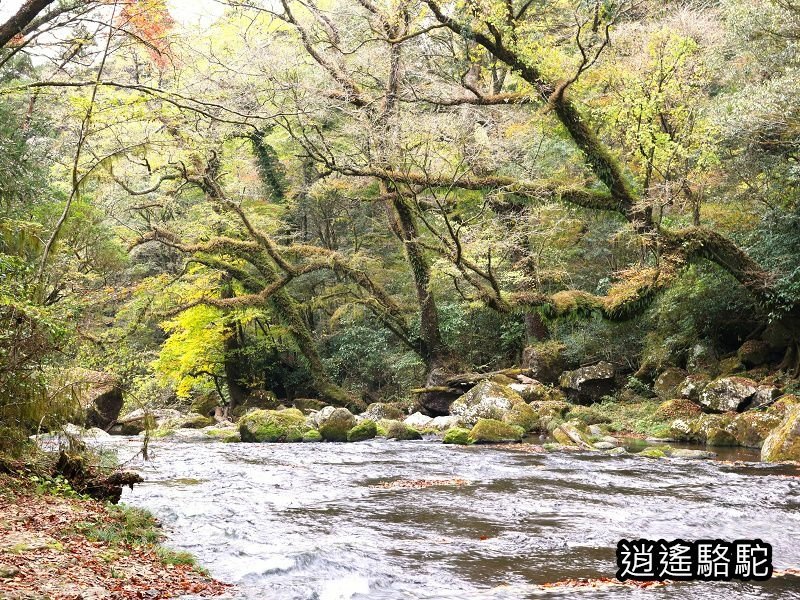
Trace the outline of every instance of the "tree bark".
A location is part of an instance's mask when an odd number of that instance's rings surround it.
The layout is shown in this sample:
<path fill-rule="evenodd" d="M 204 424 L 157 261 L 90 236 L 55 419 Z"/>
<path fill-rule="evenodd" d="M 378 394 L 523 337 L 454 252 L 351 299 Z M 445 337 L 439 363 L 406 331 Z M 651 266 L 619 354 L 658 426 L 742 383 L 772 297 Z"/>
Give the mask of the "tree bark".
<path fill-rule="evenodd" d="M 27 0 L 11 18 L 0 26 L 0 48 L 4 48 L 13 38 L 23 32 L 28 25 L 46 8 L 56 0 Z"/>

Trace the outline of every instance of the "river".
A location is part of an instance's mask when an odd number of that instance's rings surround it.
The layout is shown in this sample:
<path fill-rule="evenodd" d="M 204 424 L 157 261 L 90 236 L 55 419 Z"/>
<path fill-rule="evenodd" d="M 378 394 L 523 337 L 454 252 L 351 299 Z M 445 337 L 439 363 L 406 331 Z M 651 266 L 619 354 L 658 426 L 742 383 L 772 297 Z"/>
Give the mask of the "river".
<path fill-rule="evenodd" d="M 543 590 L 537 586 L 570 578 L 614 577 L 615 547 L 620 538 L 740 539 L 757 537 L 773 545 L 775 569 L 800 568 L 800 478 L 795 468 L 754 462 L 752 452 L 733 456 L 737 461 L 651 459 L 595 453 L 541 452 L 528 445 L 508 447 L 454 447 L 431 441 L 411 442 L 370 441 L 352 444 L 234 444 L 165 441 L 151 442 L 149 463 L 136 462 L 148 481 L 124 493 L 123 502 L 152 510 L 165 525 L 170 547 L 192 552 L 214 577 L 236 584 L 234 598 L 281 600 L 485 599 L 560 598 L 800 598 L 800 577 L 787 576 L 756 583 L 675 583 L 645 590 L 618 587 L 601 590 Z M 113 443 L 123 459 L 139 450 L 138 439 L 118 438 Z M 464 480 L 426 487 L 406 487 L 398 480 Z"/>

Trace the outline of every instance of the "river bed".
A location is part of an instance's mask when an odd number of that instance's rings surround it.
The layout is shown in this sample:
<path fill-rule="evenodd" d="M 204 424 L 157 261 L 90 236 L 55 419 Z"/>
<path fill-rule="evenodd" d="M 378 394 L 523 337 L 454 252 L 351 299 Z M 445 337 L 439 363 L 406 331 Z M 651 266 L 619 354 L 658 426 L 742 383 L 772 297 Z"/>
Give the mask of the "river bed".
<path fill-rule="evenodd" d="M 677 583 L 644 590 L 619 587 L 600 590 L 541 590 L 538 585 L 574 578 L 613 577 L 616 571 L 615 550 L 619 538 L 722 539 L 759 538 L 772 544 L 775 569 L 800 568 L 800 473 L 793 467 L 751 462 L 752 452 L 739 461 L 652 459 L 584 452 L 542 452 L 529 445 L 502 447 L 454 447 L 431 441 L 411 442 L 370 441 L 352 444 L 236 444 L 164 441 L 150 442 L 150 462 L 133 461 L 148 481 L 123 494 L 123 502 L 151 510 L 165 524 L 169 546 L 193 553 L 216 578 L 235 584 L 234 598 L 279 600 L 448 599 L 595 598 L 800 598 L 800 577 L 788 576 L 755 583 Z M 118 438 L 112 443 L 123 459 L 138 452 L 141 441 L 134 438 Z M 399 480 L 465 480 L 454 484 L 415 488 L 393 483 Z"/>

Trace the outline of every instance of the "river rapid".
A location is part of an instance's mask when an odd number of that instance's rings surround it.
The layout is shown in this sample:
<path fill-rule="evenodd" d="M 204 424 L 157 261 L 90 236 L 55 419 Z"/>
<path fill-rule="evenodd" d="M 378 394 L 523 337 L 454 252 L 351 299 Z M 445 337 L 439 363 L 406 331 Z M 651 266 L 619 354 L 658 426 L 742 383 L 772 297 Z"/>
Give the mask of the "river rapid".
<path fill-rule="evenodd" d="M 542 590 L 538 585 L 573 578 L 613 577 L 616 571 L 615 550 L 618 539 L 760 538 L 772 544 L 775 569 L 800 568 L 800 472 L 792 467 L 758 463 L 751 452 L 731 457 L 737 461 L 654 459 L 596 453 L 542 452 L 526 444 L 508 447 L 451 447 L 434 441 L 402 442 L 378 440 L 349 444 L 237 444 L 165 441 L 150 443 L 151 461 L 132 460 L 148 481 L 124 493 L 123 502 L 151 510 L 164 523 L 170 547 L 191 552 L 216 578 L 235 584 L 234 598 L 281 600 L 409 599 L 638 598 L 800 598 L 800 577 L 787 576 L 756 583 L 676 583 L 646 590 L 617 587 L 600 590 Z M 142 442 L 134 438 L 118 438 L 112 443 L 123 460 L 136 454 Z M 465 480 L 452 485 L 405 487 L 397 480 Z"/>

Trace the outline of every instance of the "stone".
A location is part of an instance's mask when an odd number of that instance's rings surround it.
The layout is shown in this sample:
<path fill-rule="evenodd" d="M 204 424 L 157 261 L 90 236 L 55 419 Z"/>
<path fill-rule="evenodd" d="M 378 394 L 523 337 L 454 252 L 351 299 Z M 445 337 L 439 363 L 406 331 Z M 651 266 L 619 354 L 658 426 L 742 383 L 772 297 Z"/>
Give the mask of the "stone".
<path fill-rule="evenodd" d="M 596 424 L 591 424 L 593 425 L 589 425 L 587 429 L 590 435 L 597 436 L 602 436 L 604 432 L 600 425 Z"/>
<path fill-rule="evenodd" d="M 198 414 L 209 417 L 213 415 L 219 406 L 219 398 L 217 394 L 207 393 L 209 394 L 203 394 L 195 398 L 192 402 L 191 407 L 191 411 Z"/>
<path fill-rule="evenodd" d="M 700 396 L 699 404 L 708 411 L 715 412 L 742 411 L 747 407 L 758 390 L 758 385 L 755 381 L 742 377 L 731 376 L 717 379 L 711 382 L 704 390 Z"/>
<path fill-rule="evenodd" d="M 667 456 L 666 452 L 660 448 L 652 447 L 654 448 L 647 448 L 635 454 L 637 456 L 648 458 L 666 458 Z"/>
<path fill-rule="evenodd" d="M 667 400 L 678 397 L 680 388 L 687 377 L 687 372 L 681 368 L 670 367 L 661 373 L 656 379 L 653 385 L 653 390 L 658 397 L 663 400 Z"/>
<path fill-rule="evenodd" d="M 554 384 L 558 382 L 559 376 L 567 367 L 567 362 L 564 356 L 565 346 L 558 341 L 548 341 L 524 347 L 522 358 L 522 367 L 528 369 L 531 377 L 543 383 Z"/>
<path fill-rule="evenodd" d="M 609 450 L 619 447 L 615 444 L 613 444 L 608 442 L 604 442 L 600 441 L 601 442 L 596 442 L 593 444 L 594 448 L 601 450 Z"/>
<path fill-rule="evenodd" d="M 576 420 L 586 425 L 595 425 L 603 423 L 611 423 L 612 419 L 607 416 L 602 414 L 594 408 L 585 406 L 577 405 L 579 406 L 573 406 L 565 416 L 565 420 Z"/>
<path fill-rule="evenodd" d="M 751 448 L 761 448 L 765 440 L 774 429 L 781 423 L 782 419 L 779 415 L 758 411 L 746 411 L 736 416 L 725 429 L 732 435 L 738 445 Z"/>
<path fill-rule="evenodd" d="M 507 386 L 519 394 L 526 402 L 547 401 L 565 401 L 564 394 L 559 390 L 550 386 L 537 382 L 532 383 L 517 383 Z"/>
<path fill-rule="evenodd" d="M 324 441 L 319 431 L 315 429 L 310 429 L 303 434 L 302 438 L 302 442 L 319 442 Z"/>
<path fill-rule="evenodd" d="M 392 403 L 371 403 L 362 414 L 363 417 L 377 422 L 383 419 L 398 420 L 403 420 L 406 416 L 403 411 L 393 404 Z"/>
<path fill-rule="evenodd" d="M 589 404 L 599 401 L 602 397 L 613 393 L 615 386 L 615 367 L 610 363 L 602 361 L 594 365 L 580 368 L 562 373 L 559 384 L 566 394 L 568 399 L 579 404 Z"/>
<path fill-rule="evenodd" d="M 622 447 L 615 447 L 615 448 L 608 450 L 604 451 L 605 454 L 610 455 L 622 455 L 627 454 L 627 451 Z"/>
<path fill-rule="evenodd" d="M 323 409 L 326 405 L 323 401 L 311 398 L 295 398 L 292 402 L 292 406 L 300 410 L 305 414 L 309 414 L 313 411 L 318 411 Z"/>
<path fill-rule="evenodd" d="M 775 402 L 782 394 L 781 390 L 775 386 L 763 385 L 759 385 L 754 396 L 753 397 L 747 408 L 750 409 L 765 408 Z"/>
<path fill-rule="evenodd" d="M 732 356 L 719 361 L 719 373 L 722 375 L 731 375 L 742 372 L 746 369 L 737 356 Z"/>
<path fill-rule="evenodd" d="M 747 367 L 750 368 L 762 365 L 769 361 L 771 353 L 770 345 L 766 341 L 760 340 L 746 340 L 740 347 L 737 352 L 737 357 L 739 361 Z"/>
<path fill-rule="evenodd" d="M 348 442 L 357 442 L 375 438 L 377 434 L 377 429 L 376 424 L 373 420 L 366 419 L 354 426 L 347 434 L 346 438 Z"/>
<path fill-rule="evenodd" d="M 702 411 L 699 406 L 690 400 L 689 399 L 672 399 L 661 403 L 656 410 L 653 415 L 655 419 L 663 421 L 686 417 L 694 417 L 700 415 Z"/>
<path fill-rule="evenodd" d="M 419 412 L 416 412 L 403 419 L 403 423 L 408 426 L 417 429 L 424 428 L 428 426 L 433 419 Z"/>
<path fill-rule="evenodd" d="M 168 419 L 159 423 L 159 427 L 174 429 L 201 429 L 215 424 L 214 419 L 197 413 L 190 413 L 176 418 Z"/>
<path fill-rule="evenodd" d="M 72 418 L 78 423 L 86 427 L 97 427 L 104 430 L 108 429 L 115 423 L 118 418 L 124 402 L 120 380 L 117 376 L 107 373 L 79 368 L 69 369 L 65 376 L 65 387 L 71 387 L 74 397 L 78 400 L 79 414 Z"/>
<path fill-rule="evenodd" d="M 331 442 L 346 442 L 348 433 L 357 423 L 356 418 L 348 409 L 340 407 L 326 407 L 316 415 L 324 415 L 317 418 L 318 429 L 324 440 Z M 328 412 L 327 408 L 333 408 Z"/>
<path fill-rule="evenodd" d="M 713 346 L 708 343 L 702 342 L 692 347 L 689 351 L 687 359 L 687 368 L 690 373 L 708 373 L 717 374 L 719 367 L 719 358 L 717 353 Z"/>
<path fill-rule="evenodd" d="M 278 411 L 274 410 L 255 409 L 242 417 L 238 423 L 242 442 L 297 442 L 302 441 L 304 435 L 309 429 L 306 423 L 306 419 L 302 412 L 293 408 Z"/>
<path fill-rule="evenodd" d="M 446 444 L 467 445 L 471 443 L 470 436 L 470 430 L 462 428 L 456 427 L 446 431 L 443 439 L 443 443 Z"/>
<path fill-rule="evenodd" d="M 593 445 L 590 441 L 579 429 L 576 422 L 567 422 L 560 425 L 553 430 L 552 434 L 556 441 L 565 445 L 576 445 L 586 449 L 592 449 Z"/>
<path fill-rule="evenodd" d="M 111 428 L 110 433 L 125 435 L 137 435 L 147 429 L 155 429 L 162 426 L 168 421 L 181 418 L 182 414 L 178 411 L 174 409 L 158 409 L 152 410 L 138 409 L 129 413 L 123 417 L 118 418 L 115 425 Z"/>
<path fill-rule="evenodd" d="M 474 443 L 505 443 L 520 442 L 525 432 L 522 427 L 508 424 L 498 420 L 485 418 L 480 418 L 472 428 L 469 434 L 469 439 Z"/>
<path fill-rule="evenodd" d="M 459 426 L 459 419 L 455 416 L 449 415 L 447 416 L 440 416 L 433 418 L 426 427 L 440 431 L 444 431 Z"/>
<path fill-rule="evenodd" d="M 502 421 L 509 424 L 522 427 L 524 431 L 528 432 L 537 429 L 539 424 L 539 415 L 527 404 L 523 402 L 518 402 L 507 412 L 503 416 Z"/>
<path fill-rule="evenodd" d="M 396 420 L 384 420 L 379 423 L 379 435 L 388 439 L 402 440 L 418 440 L 422 439 L 421 434 L 416 430 L 408 426 L 404 423 Z"/>
<path fill-rule="evenodd" d="M 466 393 L 454 401 L 450 407 L 451 415 L 456 416 L 465 426 L 472 426 L 481 418 L 487 419 L 502 420 L 504 415 L 517 403 L 525 402 L 521 396 L 508 387 L 484 379 Z"/>
<path fill-rule="evenodd" d="M 686 377 L 679 387 L 678 394 L 681 398 L 688 399 L 696 402 L 700 400 L 700 395 L 703 391 L 710 381 L 710 377 L 705 374 L 693 374 Z"/>
<path fill-rule="evenodd" d="M 669 455 L 674 458 L 691 459 L 711 459 L 716 458 L 717 454 L 713 452 L 696 449 L 673 449 Z"/>
<path fill-rule="evenodd" d="M 604 436 L 599 439 L 599 441 L 605 442 L 607 443 L 611 443 L 615 445 L 619 445 L 620 444 L 620 440 L 612 436 Z"/>
<path fill-rule="evenodd" d="M 800 405 L 793 405 L 787 412 L 783 420 L 769 435 L 765 440 L 761 448 L 761 460 L 767 462 L 792 461 L 800 461 Z"/>
<path fill-rule="evenodd" d="M 17 576 L 20 572 L 19 568 L 15 567 L 16 566 L 10 565 L 0 564 L 0 579 L 4 579 L 11 578 Z"/>

